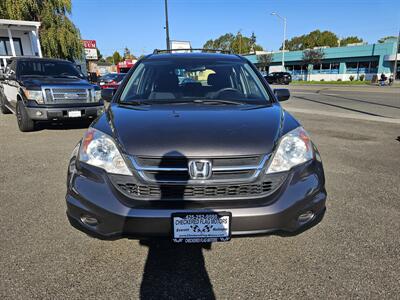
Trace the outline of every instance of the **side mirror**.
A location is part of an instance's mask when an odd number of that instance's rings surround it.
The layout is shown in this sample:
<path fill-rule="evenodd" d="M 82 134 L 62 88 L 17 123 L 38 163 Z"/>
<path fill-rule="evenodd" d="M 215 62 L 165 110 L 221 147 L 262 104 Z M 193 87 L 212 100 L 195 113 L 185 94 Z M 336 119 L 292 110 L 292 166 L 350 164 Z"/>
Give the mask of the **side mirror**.
<path fill-rule="evenodd" d="M 115 91 L 114 89 L 106 88 L 107 89 L 102 89 L 101 92 L 101 98 L 106 102 L 111 102 L 114 95 Z"/>
<path fill-rule="evenodd" d="M 287 100 L 290 98 L 290 91 L 287 89 L 274 89 L 274 93 L 279 102 Z"/>
<path fill-rule="evenodd" d="M 6 74 L 6 79 L 11 80 L 16 80 L 16 75 L 12 73 L 11 73 L 7 75 Z"/>

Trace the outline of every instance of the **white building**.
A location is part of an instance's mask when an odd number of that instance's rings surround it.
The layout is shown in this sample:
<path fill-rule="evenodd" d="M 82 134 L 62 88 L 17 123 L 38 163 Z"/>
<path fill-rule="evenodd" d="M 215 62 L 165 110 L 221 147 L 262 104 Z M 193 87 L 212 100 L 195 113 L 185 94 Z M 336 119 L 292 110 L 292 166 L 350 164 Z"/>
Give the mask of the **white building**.
<path fill-rule="evenodd" d="M 8 58 L 18 56 L 35 56 L 42 57 L 41 48 L 39 38 L 39 32 L 40 22 L 28 21 L 12 20 L 0 19 L 0 69 L 6 66 Z"/>

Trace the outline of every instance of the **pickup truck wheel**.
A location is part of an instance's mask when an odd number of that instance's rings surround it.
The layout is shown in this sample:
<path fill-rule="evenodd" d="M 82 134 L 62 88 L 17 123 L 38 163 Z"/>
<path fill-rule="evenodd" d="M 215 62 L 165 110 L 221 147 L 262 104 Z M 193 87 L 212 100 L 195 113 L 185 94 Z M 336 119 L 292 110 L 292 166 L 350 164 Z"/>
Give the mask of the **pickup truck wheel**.
<path fill-rule="evenodd" d="M 31 119 L 30 119 L 22 102 L 23 101 L 18 101 L 17 103 L 16 112 L 17 120 L 20 131 L 25 132 L 27 132 L 35 130 L 35 122 Z"/>
<path fill-rule="evenodd" d="M 0 111 L 4 114 L 10 114 L 11 112 L 5 105 L 3 96 L 0 95 Z"/>

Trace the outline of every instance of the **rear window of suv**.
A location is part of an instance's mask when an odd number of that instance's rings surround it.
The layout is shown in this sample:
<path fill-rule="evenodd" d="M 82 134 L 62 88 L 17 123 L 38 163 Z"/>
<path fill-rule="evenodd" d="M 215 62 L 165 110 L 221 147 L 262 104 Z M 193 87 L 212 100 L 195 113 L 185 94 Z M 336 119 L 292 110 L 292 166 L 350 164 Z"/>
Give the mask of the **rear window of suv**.
<path fill-rule="evenodd" d="M 263 86 L 255 72 L 248 63 L 239 60 L 235 61 L 231 60 L 215 60 L 201 58 L 203 59 L 147 60 L 141 62 L 134 71 L 124 89 L 120 98 L 120 102 L 126 102 L 140 100 L 144 100 L 149 101 L 154 100 L 159 101 L 195 99 L 216 99 L 245 101 L 256 104 L 264 104 L 270 100 L 268 93 Z"/>

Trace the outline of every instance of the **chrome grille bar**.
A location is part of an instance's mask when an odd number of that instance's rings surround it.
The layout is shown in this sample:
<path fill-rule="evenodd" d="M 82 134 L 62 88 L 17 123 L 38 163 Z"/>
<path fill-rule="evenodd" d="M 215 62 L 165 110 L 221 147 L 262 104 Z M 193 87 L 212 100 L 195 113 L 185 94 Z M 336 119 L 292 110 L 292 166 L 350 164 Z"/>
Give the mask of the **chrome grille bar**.
<path fill-rule="evenodd" d="M 73 103 L 87 103 L 94 102 L 94 89 L 88 86 L 55 86 L 43 86 L 42 89 L 45 99 L 46 103 L 62 104 Z"/>
<path fill-rule="evenodd" d="M 245 171 L 251 172 L 251 176 L 247 175 L 245 178 L 233 179 L 213 179 L 198 181 L 200 180 L 189 180 L 186 182 L 201 183 L 199 184 L 211 182 L 217 183 L 218 182 L 223 183 L 228 181 L 231 182 L 244 182 L 253 180 L 257 178 L 270 156 L 271 155 L 264 155 L 258 165 L 229 166 L 212 167 L 213 174 L 220 174 L 224 172 L 239 173 Z M 170 172 L 175 173 L 184 172 L 188 172 L 188 167 L 169 167 L 147 166 L 143 166 L 138 164 L 134 157 L 130 156 L 128 157 L 131 162 L 133 167 L 143 180 L 148 182 L 159 183 L 182 183 L 182 180 L 157 180 L 149 178 L 146 174 L 146 172 L 159 172 L 163 174 Z"/>

